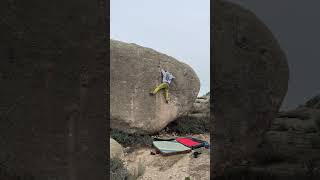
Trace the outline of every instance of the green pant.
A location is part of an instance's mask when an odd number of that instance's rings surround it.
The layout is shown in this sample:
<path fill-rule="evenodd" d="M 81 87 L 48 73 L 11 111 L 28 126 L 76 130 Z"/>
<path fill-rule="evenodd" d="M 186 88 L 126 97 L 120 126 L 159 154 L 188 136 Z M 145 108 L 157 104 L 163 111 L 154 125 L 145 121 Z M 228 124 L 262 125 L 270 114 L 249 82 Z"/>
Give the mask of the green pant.
<path fill-rule="evenodd" d="M 156 87 L 152 93 L 155 94 L 159 91 L 159 90 L 164 89 L 164 94 L 166 101 L 169 101 L 169 85 L 166 83 L 161 83 L 160 85 Z"/>

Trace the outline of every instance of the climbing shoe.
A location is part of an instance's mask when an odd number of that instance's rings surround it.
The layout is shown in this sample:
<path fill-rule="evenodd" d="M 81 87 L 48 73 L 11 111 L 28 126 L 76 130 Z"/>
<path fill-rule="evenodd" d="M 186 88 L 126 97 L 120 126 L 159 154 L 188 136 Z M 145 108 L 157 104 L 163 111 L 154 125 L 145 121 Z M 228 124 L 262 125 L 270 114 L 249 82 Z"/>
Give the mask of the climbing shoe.
<path fill-rule="evenodd" d="M 194 152 L 193 155 L 194 158 L 198 158 L 198 156 L 202 153 L 198 152 Z"/>

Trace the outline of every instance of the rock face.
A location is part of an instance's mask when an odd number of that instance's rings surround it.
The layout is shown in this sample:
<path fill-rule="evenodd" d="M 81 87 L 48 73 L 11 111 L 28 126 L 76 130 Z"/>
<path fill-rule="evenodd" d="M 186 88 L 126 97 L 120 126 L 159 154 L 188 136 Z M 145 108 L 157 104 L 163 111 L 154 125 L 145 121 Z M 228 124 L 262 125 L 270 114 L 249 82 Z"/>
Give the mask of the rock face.
<path fill-rule="evenodd" d="M 188 112 L 171 123 L 165 128 L 166 132 L 184 134 L 197 134 L 210 133 L 211 129 L 210 128 L 213 117 L 211 117 L 210 110 L 210 95 L 209 93 L 205 95 L 197 98 L 193 104 L 192 108 Z"/>
<path fill-rule="evenodd" d="M 193 104 L 193 106 L 189 114 L 189 115 L 200 116 L 209 116 L 210 114 L 210 93 L 207 93 L 206 95 L 199 97 L 197 97 L 197 98 Z"/>
<path fill-rule="evenodd" d="M 278 110 L 287 91 L 289 74 L 287 61 L 285 56 L 274 36 L 262 22 L 252 13 L 235 4 L 219 0 L 215 1 L 214 8 L 214 77 L 214 92 L 213 96 L 214 102 L 214 112 L 215 118 L 213 131 L 214 135 L 214 169 L 220 172 L 219 168 L 222 168 L 228 161 L 238 165 L 242 162 L 254 162 L 253 155 L 259 151 L 258 146 L 261 140 L 261 135 L 265 133 L 270 126 L 278 111 Z"/>
<path fill-rule="evenodd" d="M 257 157 L 259 164 L 254 168 L 268 172 L 274 175 L 274 177 L 284 177 L 278 179 L 309 179 L 312 175 L 313 179 L 320 179 L 320 128 L 319 130 L 320 111 L 317 106 L 311 106 L 309 102 L 316 102 L 317 96 L 307 102 L 306 104 L 287 112 L 282 112 L 273 122 L 270 129 L 265 134 L 263 143 L 261 145 L 263 150 Z"/>
<path fill-rule="evenodd" d="M 105 164 L 106 126 L 107 128 L 105 101 L 106 93 L 107 49 L 105 35 L 107 31 L 107 13 L 105 1 L 100 0 L 94 2 L 90 0 L 79 1 L 75 0 L 66 1 L 60 0 L 53 2 L 48 0 L 12 1 L 0 1 L 0 13 L 1 17 L 0 24 L 1 35 L 0 50 L 0 119 L 0 179 L 23 179 L 46 180 L 50 179 L 71 180 L 106 179 Z"/>
<path fill-rule="evenodd" d="M 311 159 L 317 160 L 320 166 L 320 138 L 319 133 L 320 131 L 319 126 L 320 114 L 320 110 L 318 106 L 318 95 L 308 101 L 303 105 L 293 110 L 286 112 L 280 113 L 273 123 L 270 129 L 266 134 L 266 138 L 268 142 L 277 148 L 278 152 L 283 156 L 296 162 L 302 162 Z M 310 102 L 314 102 L 315 106 L 310 105 Z M 303 156 L 300 155 L 303 154 Z"/>
<path fill-rule="evenodd" d="M 159 131 L 172 121 L 190 109 L 198 94 L 200 86 L 199 80 L 196 74 L 191 67 L 168 56 L 155 51 L 151 49 L 142 47 L 134 44 L 129 44 L 118 41 L 111 40 L 110 45 L 111 60 L 110 64 L 111 68 L 110 97 L 111 128 L 117 129 L 129 133 L 136 133 L 141 134 L 154 133 Z M 166 104 L 162 90 L 155 96 L 148 95 L 161 81 L 160 67 L 171 72 L 176 78 L 170 86 L 169 95 L 171 100 L 170 104 Z"/>
<path fill-rule="evenodd" d="M 306 102 L 305 106 L 309 108 L 311 108 L 320 109 L 320 95 L 316 95 L 316 96 L 312 98 L 308 101 Z"/>
<path fill-rule="evenodd" d="M 122 146 L 117 142 L 114 139 L 110 138 L 110 159 L 117 158 L 122 159 L 124 158 L 124 154 Z"/>

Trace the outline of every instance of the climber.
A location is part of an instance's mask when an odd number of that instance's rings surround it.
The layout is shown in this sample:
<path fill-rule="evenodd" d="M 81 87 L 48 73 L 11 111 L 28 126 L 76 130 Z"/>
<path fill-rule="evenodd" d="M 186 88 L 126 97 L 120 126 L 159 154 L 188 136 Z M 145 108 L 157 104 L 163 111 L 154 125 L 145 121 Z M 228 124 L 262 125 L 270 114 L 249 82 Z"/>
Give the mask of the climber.
<path fill-rule="evenodd" d="M 155 88 L 153 92 L 150 92 L 150 95 L 155 95 L 159 90 L 164 89 L 164 94 L 166 102 L 167 103 L 169 103 L 169 86 L 171 82 L 175 77 L 169 72 L 165 70 L 161 69 L 162 79 L 162 83 L 158 86 Z"/>

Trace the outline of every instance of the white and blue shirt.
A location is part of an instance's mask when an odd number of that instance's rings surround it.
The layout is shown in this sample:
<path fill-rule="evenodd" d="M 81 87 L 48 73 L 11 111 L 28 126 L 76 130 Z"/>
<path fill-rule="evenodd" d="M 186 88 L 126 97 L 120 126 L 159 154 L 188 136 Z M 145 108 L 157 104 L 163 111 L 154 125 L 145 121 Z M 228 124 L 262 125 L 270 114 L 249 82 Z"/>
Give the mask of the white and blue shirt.
<path fill-rule="evenodd" d="M 162 78 L 162 82 L 165 83 L 170 84 L 171 82 L 175 77 L 169 72 L 162 69 L 161 68 Z"/>

